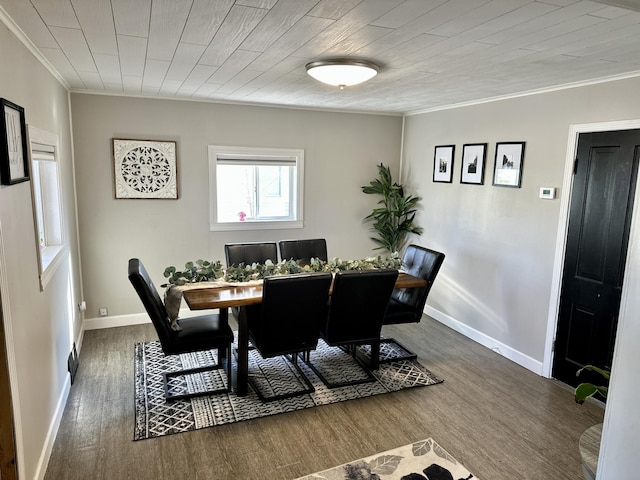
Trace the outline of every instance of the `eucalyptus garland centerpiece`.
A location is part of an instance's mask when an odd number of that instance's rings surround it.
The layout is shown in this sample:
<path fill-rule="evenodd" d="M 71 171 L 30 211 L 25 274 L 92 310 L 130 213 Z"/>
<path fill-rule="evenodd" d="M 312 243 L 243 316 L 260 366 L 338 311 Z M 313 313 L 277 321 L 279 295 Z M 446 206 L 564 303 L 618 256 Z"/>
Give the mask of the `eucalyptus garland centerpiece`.
<path fill-rule="evenodd" d="M 173 285 L 184 285 L 188 283 L 193 283 L 207 281 L 212 281 L 224 277 L 224 270 L 220 261 L 211 262 L 199 259 L 194 262 L 186 262 L 184 270 L 177 270 L 175 266 L 170 266 L 165 269 L 163 274 L 168 283 L 162 284 L 163 288 Z"/>
<path fill-rule="evenodd" d="M 308 265 L 303 265 L 297 260 L 287 260 L 275 263 L 268 259 L 265 263 L 241 264 L 224 269 L 220 261 L 206 261 L 200 259 L 194 262 L 186 262 L 184 270 L 178 270 L 174 265 L 164 269 L 164 276 L 168 282 L 160 286 L 164 288 L 198 282 L 215 281 L 221 279 L 229 283 L 244 282 L 259 280 L 272 275 L 282 275 L 309 272 L 326 272 L 335 273 L 339 271 L 380 269 L 391 268 L 399 269 L 401 265 L 401 260 L 396 252 L 387 257 L 383 257 L 379 255 L 359 260 L 350 260 L 344 261 L 338 258 L 334 258 L 326 262 L 318 258 L 312 258 Z"/>

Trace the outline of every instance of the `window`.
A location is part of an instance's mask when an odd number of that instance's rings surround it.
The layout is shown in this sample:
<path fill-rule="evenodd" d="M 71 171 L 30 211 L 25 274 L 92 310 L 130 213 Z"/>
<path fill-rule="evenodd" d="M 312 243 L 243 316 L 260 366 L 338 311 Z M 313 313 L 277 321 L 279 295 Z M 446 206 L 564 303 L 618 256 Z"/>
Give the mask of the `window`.
<path fill-rule="evenodd" d="M 282 149 L 215 146 L 210 145 L 209 150 L 210 194 L 210 231 L 265 229 L 302 228 L 303 224 L 302 192 L 304 151 L 300 149 Z"/>
<path fill-rule="evenodd" d="M 59 182 L 59 163 L 57 159 L 58 141 L 57 136 L 29 126 L 29 138 L 32 174 L 32 190 L 36 231 L 38 243 L 38 252 L 40 272 L 40 285 L 43 290 L 57 268 L 62 262 L 66 251 L 63 239 L 63 228 Z"/>

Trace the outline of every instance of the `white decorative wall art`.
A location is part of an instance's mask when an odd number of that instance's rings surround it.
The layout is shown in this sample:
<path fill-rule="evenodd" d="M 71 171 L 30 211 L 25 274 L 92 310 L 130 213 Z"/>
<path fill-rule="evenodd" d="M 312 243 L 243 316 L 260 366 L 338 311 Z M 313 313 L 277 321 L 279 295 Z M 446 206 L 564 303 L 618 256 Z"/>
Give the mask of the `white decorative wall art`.
<path fill-rule="evenodd" d="M 125 139 L 117 139 L 113 138 L 113 152 L 115 176 L 115 199 L 178 199 L 178 194 L 176 151 L 176 141 L 156 141 Z"/>

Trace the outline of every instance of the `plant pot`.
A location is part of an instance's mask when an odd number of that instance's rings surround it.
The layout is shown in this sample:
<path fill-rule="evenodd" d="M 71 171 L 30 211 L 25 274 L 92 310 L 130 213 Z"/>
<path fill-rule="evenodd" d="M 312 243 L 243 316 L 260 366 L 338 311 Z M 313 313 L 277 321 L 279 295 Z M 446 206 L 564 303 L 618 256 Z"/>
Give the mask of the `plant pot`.
<path fill-rule="evenodd" d="M 599 453 L 602 430 L 602 423 L 589 427 L 581 436 L 579 442 L 579 448 L 582 464 L 583 473 L 585 480 L 595 480 Z"/>

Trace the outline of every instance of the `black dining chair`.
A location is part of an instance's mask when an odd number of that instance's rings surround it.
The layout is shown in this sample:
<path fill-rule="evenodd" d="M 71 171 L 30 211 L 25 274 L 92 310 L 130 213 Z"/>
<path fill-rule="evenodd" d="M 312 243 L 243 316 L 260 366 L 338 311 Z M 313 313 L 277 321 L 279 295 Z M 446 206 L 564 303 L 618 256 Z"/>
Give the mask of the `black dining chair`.
<path fill-rule="evenodd" d="M 228 267 L 233 266 L 237 266 L 241 264 L 248 265 L 255 263 L 265 264 L 266 260 L 270 260 L 274 263 L 278 263 L 277 242 L 249 242 L 247 243 L 229 243 L 224 245 L 226 263 Z M 231 307 L 232 316 L 237 320 L 239 316 L 239 307 Z"/>
<path fill-rule="evenodd" d="M 274 263 L 278 262 L 277 242 L 250 242 L 248 243 L 230 243 L 224 245 L 226 262 L 227 266 L 236 266 L 242 263 L 246 265 L 250 265 L 254 263 L 259 263 L 264 264 L 266 260 L 270 260 Z"/>
<path fill-rule="evenodd" d="M 324 262 L 328 261 L 326 240 L 322 238 L 318 239 L 286 240 L 279 241 L 280 258 L 283 260 L 298 260 L 302 264 L 307 266 L 310 262 L 311 258 L 318 258 Z"/>
<path fill-rule="evenodd" d="M 298 274 L 266 277 L 263 282 L 262 301 L 260 305 L 251 306 L 246 310 L 249 334 L 249 339 L 263 358 L 270 358 L 285 355 L 298 372 L 305 386 L 303 389 L 269 396 L 264 394 L 250 375 L 249 381 L 260 398 L 266 402 L 314 392 L 314 387 L 299 367 L 297 360 L 300 352 L 305 352 L 316 348 L 319 336 L 318 324 L 326 317 L 327 306 L 332 278 L 331 273 L 304 273 Z"/>
<path fill-rule="evenodd" d="M 334 280 L 328 316 L 320 327 L 320 335 L 329 346 L 344 346 L 364 369 L 366 376 L 339 382 L 331 382 L 313 362 L 313 351 L 308 357 L 307 364 L 329 388 L 333 388 L 369 382 L 376 380 L 371 371 L 378 368 L 378 355 L 383 321 L 389 300 L 398 276 L 398 271 L 394 269 L 380 269 L 381 270 L 345 271 L 336 273 Z M 355 346 L 366 344 L 371 345 L 370 365 L 365 365 Z"/>
<path fill-rule="evenodd" d="M 384 325 L 411 323 L 417 323 L 421 321 L 427 298 L 432 286 L 445 258 L 445 254 L 440 252 L 412 244 L 407 247 L 403 256 L 401 270 L 411 275 L 426 280 L 426 286 L 394 290 L 391 297 L 384 320 Z M 383 343 L 393 343 L 407 354 L 405 355 L 391 356 L 380 361 L 387 362 L 417 358 L 416 354 L 412 352 L 393 338 L 383 339 Z"/>
<path fill-rule="evenodd" d="M 210 395 L 229 392 L 231 387 L 231 345 L 234 339 L 234 335 L 226 320 L 221 319 L 218 314 L 205 315 L 180 319 L 179 323 L 180 331 L 173 330 L 164 305 L 142 262 L 136 258 L 131 258 L 128 264 L 128 277 L 141 300 L 156 330 L 164 355 L 173 355 L 217 349 L 218 363 L 214 365 L 163 373 L 165 398 L 171 401 L 205 395 Z M 227 387 L 203 391 L 177 394 L 170 394 L 169 382 L 175 377 L 215 370 L 222 368 L 226 368 Z"/>

